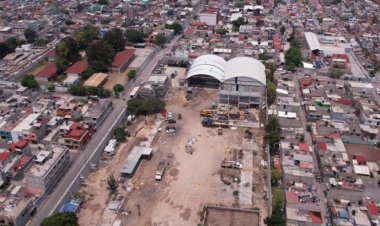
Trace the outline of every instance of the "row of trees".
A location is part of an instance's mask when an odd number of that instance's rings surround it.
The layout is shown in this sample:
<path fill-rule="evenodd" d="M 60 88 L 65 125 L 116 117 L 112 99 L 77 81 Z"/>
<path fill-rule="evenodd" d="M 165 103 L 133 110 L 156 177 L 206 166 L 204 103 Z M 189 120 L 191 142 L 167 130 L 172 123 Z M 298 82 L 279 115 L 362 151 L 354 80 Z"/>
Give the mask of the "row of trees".
<path fill-rule="evenodd" d="M 267 80 L 266 78 L 267 88 L 267 100 L 268 106 L 272 105 L 276 100 L 276 96 L 277 92 L 276 91 L 277 85 L 277 81 L 274 77 L 274 74 L 276 70 L 276 67 L 274 63 L 265 63 L 267 70 L 266 74 Z"/>
<path fill-rule="evenodd" d="M 302 57 L 301 53 L 300 44 L 293 36 L 294 36 L 292 33 L 292 37 L 290 43 L 291 43 L 291 47 L 289 48 L 285 54 L 285 61 L 289 71 L 294 71 L 296 67 L 298 67 L 302 65 Z"/>
<path fill-rule="evenodd" d="M 77 82 L 69 87 L 68 92 L 73 95 L 76 96 L 84 96 L 88 95 L 97 96 L 103 98 L 110 97 L 111 95 L 111 91 L 108 90 L 101 87 L 97 88 L 98 87 L 85 87 L 79 82 Z"/>
<path fill-rule="evenodd" d="M 133 115 L 146 115 L 151 114 L 158 113 L 165 109 L 165 102 L 158 98 L 154 97 L 143 100 L 144 99 L 130 99 L 128 102 L 128 112 Z"/>

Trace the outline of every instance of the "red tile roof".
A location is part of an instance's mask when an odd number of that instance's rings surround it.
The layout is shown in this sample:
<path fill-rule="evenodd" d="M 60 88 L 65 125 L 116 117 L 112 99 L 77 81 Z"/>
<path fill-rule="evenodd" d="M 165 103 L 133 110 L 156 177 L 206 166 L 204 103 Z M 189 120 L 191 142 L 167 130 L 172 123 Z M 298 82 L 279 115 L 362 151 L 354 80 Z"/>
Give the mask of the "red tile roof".
<path fill-rule="evenodd" d="M 57 73 L 57 69 L 56 64 L 55 62 L 51 62 L 47 64 L 44 69 L 43 69 L 34 76 L 39 77 L 43 77 L 50 78 L 54 77 Z"/>
<path fill-rule="evenodd" d="M 286 191 L 288 192 L 284 193 L 286 194 L 286 201 L 290 203 L 299 203 L 299 200 L 298 195 L 293 192 Z"/>
<path fill-rule="evenodd" d="M 375 216 L 379 216 L 379 212 L 377 207 L 376 204 L 372 203 L 368 203 L 367 206 L 368 210 L 370 214 L 370 215 Z"/>
<path fill-rule="evenodd" d="M 300 86 L 305 87 L 306 87 L 312 84 L 312 78 L 310 77 L 305 77 L 301 79 L 300 78 L 299 84 L 300 82 Z"/>
<path fill-rule="evenodd" d="M 364 165 L 366 162 L 366 160 L 364 156 L 357 155 L 354 159 L 356 160 L 359 165 Z"/>
<path fill-rule="evenodd" d="M 306 152 L 310 152 L 310 149 L 308 144 L 306 143 L 299 143 L 299 149 L 302 151 Z"/>
<path fill-rule="evenodd" d="M 14 171 L 19 171 L 19 170 L 24 168 L 32 159 L 32 157 L 31 156 L 27 156 L 25 155 L 21 157 L 16 163 L 13 168 L 14 168 Z"/>
<path fill-rule="evenodd" d="M 309 214 L 311 218 L 313 223 L 316 224 L 321 225 L 322 223 L 322 219 L 320 213 L 310 211 Z"/>
<path fill-rule="evenodd" d="M 327 147 L 326 143 L 317 143 L 317 147 L 319 151 L 320 150 L 327 151 Z"/>
<path fill-rule="evenodd" d="M 3 152 L 1 153 L 0 154 L 0 161 L 3 161 L 9 158 L 10 154 L 10 152 Z"/>
<path fill-rule="evenodd" d="M 78 75 L 83 73 L 88 67 L 87 57 L 84 57 L 84 58 L 79 61 L 78 61 L 69 67 L 65 72 L 65 74 L 78 74 Z"/>
<path fill-rule="evenodd" d="M 126 50 L 116 53 L 114 60 L 112 64 L 112 67 L 114 67 L 118 68 L 122 66 L 132 58 L 135 52 L 135 49 L 126 49 Z"/>
<path fill-rule="evenodd" d="M 11 143 L 8 145 L 10 150 L 13 151 L 15 151 L 17 149 L 22 149 L 26 146 L 28 145 L 28 141 L 25 140 L 21 140 L 16 142 Z"/>
<path fill-rule="evenodd" d="M 351 106 L 352 105 L 352 101 L 350 99 L 342 97 L 343 98 L 341 98 L 338 100 L 336 102 L 341 104 Z"/>

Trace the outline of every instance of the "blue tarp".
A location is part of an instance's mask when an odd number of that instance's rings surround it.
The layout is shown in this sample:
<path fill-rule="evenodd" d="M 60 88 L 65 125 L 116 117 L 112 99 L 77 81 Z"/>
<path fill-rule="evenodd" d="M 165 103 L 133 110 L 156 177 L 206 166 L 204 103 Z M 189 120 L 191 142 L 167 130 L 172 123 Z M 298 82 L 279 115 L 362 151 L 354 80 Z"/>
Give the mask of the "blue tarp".
<path fill-rule="evenodd" d="M 342 219 L 349 219 L 349 216 L 348 211 L 344 210 L 340 210 L 342 211 L 339 211 L 339 218 Z"/>
<path fill-rule="evenodd" d="M 75 213 L 79 210 L 80 206 L 80 205 L 82 201 L 83 200 L 79 199 L 77 200 L 72 200 L 69 202 L 64 204 L 59 211 L 60 212 L 71 212 Z"/>

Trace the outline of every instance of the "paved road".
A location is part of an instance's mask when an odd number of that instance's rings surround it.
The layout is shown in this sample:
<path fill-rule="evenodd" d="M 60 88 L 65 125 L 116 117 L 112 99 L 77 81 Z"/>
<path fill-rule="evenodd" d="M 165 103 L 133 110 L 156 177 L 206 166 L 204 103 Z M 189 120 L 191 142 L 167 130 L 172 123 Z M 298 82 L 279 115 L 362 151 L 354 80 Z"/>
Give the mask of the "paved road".
<path fill-rule="evenodd" d="M 315 181 L 315 177 L 314 179 L 313 186 L 316 188 L 317 194 L 320 200 L 320 202 L 321 214 L 324 225 L 326 225 L 328 221 L 328 215 L 326 215 L 327 211 L 327 201 L 325 197 L 323 192 L 325 188 L 325 187 L 324 183 Z M 300 115 L 299 115 L 302 125 L 304 132 L 304 138 L 306 142 L 310 145 L 312 145 L 312 139 L 310 134 L 306 129 L 306 125 L 307 125 L 305 112 L 303 108 L 303 106 L 300 111 Z M 298 76 L 294 76 L 294 81 L 296 89 L 296 95 L 300 97 L 302 99 L 301 95 L 301 91 L 299 87 Z M 320 172 L 319 167 L 317 163 L 317 158 L 314 149 L 312 153 L 313 157 L 314 167 L 314 171 L 319 173 Z"/>
<path fill-rule="evenodd" d="M 125 101 L 122 98 L 113 100 L 113 109 L 87 145 L 80 156 L 74 160 L 73 164 L 54 190 L 45 200 L 42 205 L 38 208 L 37 212 L 28 225 L 33 226 L 38 226 L 44 218 L 53 213 L 64 198 L 71 190 L 77 178 L 80 177 L 82 171 L 89 163 L 93 155 L 100 147 L 103 142 L 116 125 L 117 119 L 125 113 L 126 103 L 129 99 L 129 94 L 133 87 L 145 81 L 158 62 L 164 55 L 165 50 L 170 49 L 177 43 L 181 36 L 176 36 L 171 43 L 157 53 L 146 66 L 136 81 L 127 85 L 125 95 L 124 93 Z"/>

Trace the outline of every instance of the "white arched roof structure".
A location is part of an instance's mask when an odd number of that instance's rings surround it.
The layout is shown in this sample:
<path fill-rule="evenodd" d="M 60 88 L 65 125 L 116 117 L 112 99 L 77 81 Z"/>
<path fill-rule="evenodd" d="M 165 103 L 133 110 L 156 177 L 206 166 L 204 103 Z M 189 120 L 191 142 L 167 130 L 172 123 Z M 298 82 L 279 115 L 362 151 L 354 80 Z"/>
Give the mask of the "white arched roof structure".
<path fill-rule="evenodd" d="M 226 65 L 225 70 L 224 81 L 227 80 L 238 77 L 244 77 L 249 78 L 255 80 L 259 82 L 265 86 L 266 85 L 266 81 L 265 66 L 259 61 L 255 59 L 248 57 L 237 57 L 228 61 Z"/>
<path fill-rule="evenodd" d="M 223 58 L 216 55 L 208 54 L 210 55 L 204 55 L 199 57 L 195 59 L 191 66 L 186 78 L 187 79 L 193 76 L 198 75 L 207 75 L 212 77 L 218 80 L 218 81 L 222 81 L 223 77 L 224 77 L 226 62 Z"/>
<path fill-rule="evenodd" d="M 237 57 L 230 60 L 226 62 L 224 59 L 216 55 L 209 54 L 201 56 L 194 60 L 192 64 L 186 77 L 188 79 L 194 76 L 199 75 L 205 75 L 210 76 L 217 79 L 220 83 L 233 78 L 240 77 L 248 78 L 258 82 L 265 86 L 266 84 L 265 66 L 259 61 L 255 59 L 248 57 Z"/>

